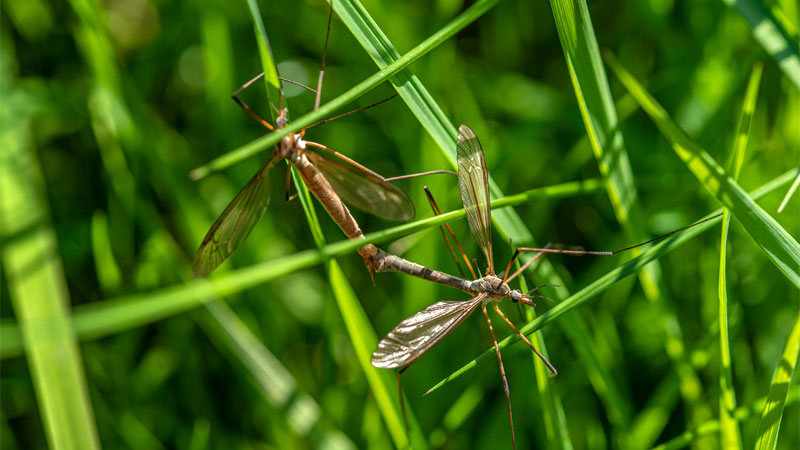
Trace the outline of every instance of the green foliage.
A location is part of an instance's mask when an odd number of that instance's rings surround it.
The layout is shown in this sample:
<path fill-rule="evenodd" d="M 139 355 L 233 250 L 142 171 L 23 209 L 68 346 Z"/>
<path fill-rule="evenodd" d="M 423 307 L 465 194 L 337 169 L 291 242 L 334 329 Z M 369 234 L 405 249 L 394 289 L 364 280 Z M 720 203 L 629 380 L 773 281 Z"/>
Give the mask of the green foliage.
<path fill-rule="evenodd" d="M 208 279 L 192 280 L 190 259 L 209 226 L 286 133 L 398 93 L 399 99 L 309 130 L 305 138 L 325 144 L 386 176 L 452 167 L 456 124 L 465 123 L 478 132 L 492 178 L 495 264 L 504 268 L 514 246 L 551 242 L 610 251 L 679 228 L 726 206 L 731 213 L 631 254 L 611 257 L 548 256 L 523 283 L 561 285 L 536 291 L 545 296 L 535 311 L 504 303 L 503 309 L 559 369 L 553 379 L 498 319 L 519 448 L 724 448 L 737 441 L 744 447 L 795 449 L 800 443 L 797 377 L 799 200 L 786 193 L 799 177 L 800 113 L 797 5 L 787 1 L 616 2 L 411 2 L 335 1 L 321 108 L 313 112 L 313 94 L 284 83 L 293 121 L 281 132 L 267 133 L 228 98 L 240 85 L 277 61 L 281 76 L 315 87 L 330 6 L 323 2 L 129 2 L 10 0 L 0 6 L 2 281 L 0 288 L 0 448 L 10 448 L 351 448 L 437 447 L 458 448 L 511 447 L 506 406 L 487 326 L 475 315 L 403 374 L 402 380 L 410 426 L 403 425 L 393 372 L 374 369 L 367 360 L 378 338 L 410 314 L 437 300 L 465 299 L 461 293 L 395 274 L 376 274 L 374 286 L 350 243 L 299 184 L 300 201 L 283 202 L 283 164 L 273 168 L 271 207 L 240 249 Z M 404 245 L 408 259 L 453 273 L 455 268 L 434 226 L 450 222 L 469 256 L 480 256 L 467 230 L 454 177 L 439 175 L 399 182 L 417 205 L 417 220 L 399 226 L 352 211 L 371 242 Z M 240 94 L 263 117 L 271 116 L 275 75 Z M 429 185 L 446 214 L 430 219 L 421 186 Z M 618 54 L 613 71 L 601 62 L 600 47 Z M 763 61 L 762 81 L 747 81 L 754 62 Z M 443 377 L 451 381 L 422 396 Z"/>

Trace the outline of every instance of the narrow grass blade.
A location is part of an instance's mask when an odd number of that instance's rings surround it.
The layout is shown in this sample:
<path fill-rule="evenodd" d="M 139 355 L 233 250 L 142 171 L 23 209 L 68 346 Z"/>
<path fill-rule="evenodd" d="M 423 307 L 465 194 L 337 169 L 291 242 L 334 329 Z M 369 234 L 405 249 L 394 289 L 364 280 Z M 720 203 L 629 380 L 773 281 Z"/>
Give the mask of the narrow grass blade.
<path fill-rule="evenodd" d="M 266 88 L 267 95 L 271 106 L 270 111 L 274 120 L 278 112 L 283 105 L 281 103 L 281 84 L 274 57 L 258 5 L 257 0 L 247 0 L 247 4 L 253 21 L 259 52 Z"/>
<path fill-rule="evenodd" d="M 709 154 L 694 141 L 671 119 L 667 113 L 630 73 L 619 64 L 609 51 L 606 59 L 623 84 L 634 96 L 658 127 L 687 167 L 716 199 L 721 205 L 728 207 L 747 232 L 791 283 L 800 288 L 800 245 L 785 229 L 750 198 L 742 188 L 738 186 Z"/>
<path fill-rule="evenodd" d="M 798 315 L 787 340 L 783 353 L 773 376 L 757 434 L 756 442 L 754 447 L 758 450 L 771 450 L 776 448 L 778 435 L 793 373 L 797 363 L 800 350 L 800 315 Z"/>
<path fill-rule="evenodd" d="M 724 208 L 721 233 L 719 281 L 718 287 L 719 303 L 718 317 L 720 330 L 719 338 L 720 346 L 720 394 L 719 401 L 721 444 L 722 448 L 731 449 L 737 449 L 742 447 L 739 425 L 734 414 L 736 407 L 736 398 L 733 383 L 728 324 L 728 308 L 726 266 L 727 239 L 730 221 L 730 212 L 728 208 Z M 731 178 L 736 181 L 743 165 L 744 156 L 748 140 L 762 72 L 763 64 L 757 64 L 752 71 L 741 113 L 734 142 L 734 147 L 731 160 Z"/>
<path fill-rule="evenodd" d="M 292 272 L 317 265 L 330 258 L 352 253 L 364 243 L 352 240 L 346 240 L 325 246 L 319 250 L 308 250 L 204 279 L 195 280 L 149 292 L 120 297 L 77 307 L 73 315 L 73 325 L 80 339 L 91 339 L 115 333 L 159 320 L 207 303 L 210 298 L 226 296 L 281 277 Z M 585 182 L 574 182 L 534 189 L 494 201 L 492 205 L 493 210 L 548 199 L 595 193 L 603 188 L 598 179 Z M 462 218 L 465 212 L 461 209 L 433 217 L 416 221 L 366 235 L 367 242 L 377 243 L 386 242 Z M 5 358 L 21 354 L 22 349 L 18 325 L 8 322 L 0 322 L 0 357 Z"/>
<path fill-rule="evenodd" d="M 555 306 L 521 328 L 521 332 L 526 335 L 538 330 L 569 312 L 585 304 L 590 300 L 624 278 L 634 273 L 643 266 L 663 256 L 712 227 L 720 221 L 718 217 L 667 238 L 647 249 L 641 256 L 618 267 Z M 479 363 L 494 356 L 494 348 L 490 348 L 480 355 L 438 383 L 427 392 L 431 392 L 454 380 L 475 367 Z M 752 199 L 758 199 L 788 183 L 793 177 L 795 168 L 751 193 Z M 498 347 L 502 349 L 520 340 L 518 336 L 512 335 L 498 343 Z M 720 215 L 721 209 L 706 216 L 700 220 Z"/>
<path fill-rule="evenodd" d="M 3 243 L 2 250 L 3 267 L 14 312 L 19 321 L 23 344 L 33 383 L 43 426 L 49 446 L 56 449 L 91 449 L 100 448 L 78 343 L 70 323 L 69 298 L 61 257 L 58 252 L 55 230 L 51 226 L 45 201 L 43 177 L 34 150 L 30 144 L 33 140 L 29 130 L 30 122 L 23 117 L 4 124 L 0 141 L 3 151 L 0 157 L 0 214 Z"/>
<path fill-rule="evenodd" d="M 797 41 L 786 31 L 767 8 L 763 2 L 756 0 L 722 0 L 726 4 L 735 8 L 748 24 L 756 40 L 775 61 L 787 77 L 800 89 L 800 52 Z"/>
<path fill-rule="evenodd" d="M 706 422 L 693 429 L 687 431 L 653 448 L 653 450 L 674 450 L 687 447 L 694 441 L 703 436 L 712 434 L 718 432 L 720 427 L 719 421 L 715 419 Z M 737 408 L 735 415 L 738 421 L 742 421 L 746 420 L 765 408 L 768 403 L 768 397 L 763 397 L 754 402 L 750 405 Z M 786 404 L 796 404 L 800 399 L 800 387 L 796 386 L 790 389 L 786 399 Z"/>
<path fill-rule="evenodd" d="M 800 171 L 791 186 L 787 192 L 778 209 L 776 212 L 781 213 L 793 195 L 796 190 L 800 187 Z"/>
<path fill-rule="evenodd" d="M 333 115 L 333 113 L 381 84 L 397 75 L 407 67 L 475 20 L 500 0 L 482 0 L 477 2 L 449 23 L 404 55 L 395 59 L 376 73 L 339 96 L 323 105 L 318 109 L 308 113 L 293 121 L 286 127 L 278 131 L 266 135 L 216 158 L 207 164 L 193 170 L 190 175 L 194 180 L 203 178 L 215 171 L 221 170 L 242 160 L 270 148 L 278 142 L 285 136 Z M 455 144 L 455 129 L 451 124 L 452 133 L 453 149 Z M 454 162 L 454 150 L 451 155 Z"/>

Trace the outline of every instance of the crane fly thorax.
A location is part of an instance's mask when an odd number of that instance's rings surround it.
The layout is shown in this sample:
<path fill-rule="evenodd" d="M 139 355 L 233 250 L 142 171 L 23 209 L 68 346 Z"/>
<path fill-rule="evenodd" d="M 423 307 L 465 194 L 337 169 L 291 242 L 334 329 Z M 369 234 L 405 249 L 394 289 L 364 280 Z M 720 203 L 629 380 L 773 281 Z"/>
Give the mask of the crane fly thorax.
<path fill-rule="evenodd" d="M 303 152 L 306 147 L 306 142 L 302 139 L 300 134 L 292 134 L 284 137 L 280 143 L 280 153 L 282 158 L 287 159 L 293 163 L 298 164 L 305 156 Z"/>
<path fill-rule="evenodd" d="M 512 292 L 507 283 L 500 278 L 494 275 L 488 275 L 473 282 L 473 289 L 479 293 L 484 293 L 488 294 L 488 297 L 497 299 L 510 296 Z"/>

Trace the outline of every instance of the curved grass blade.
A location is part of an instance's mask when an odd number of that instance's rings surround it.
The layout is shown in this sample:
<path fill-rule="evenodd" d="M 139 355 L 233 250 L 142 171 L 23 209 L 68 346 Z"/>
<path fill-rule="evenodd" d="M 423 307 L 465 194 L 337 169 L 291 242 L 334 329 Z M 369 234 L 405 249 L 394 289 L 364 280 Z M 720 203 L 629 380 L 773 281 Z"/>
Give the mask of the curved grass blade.
<path fill-rule="evenodd" d="M 747 232 L 791 283 L 800 288 L 800 245 L 784 228 L 751 199 L 737 183 L 733 181 L 711 156 L 694 141 L 670 118 L 668 114 L 628 71 L 622 67 L 609 51 L 606 59 L 622 83 L 634 96 L 658 127 L 687 167 L 723 207 L 728 207 Z"/>
<path fill-rule="evenodd" d="M 777 211 L 779 213 L 781 213 L 789 201 L 800 185 L 800 172 L 798 172 L 797 176 L 789 189 L 783 199 Z"/>
<path fill-rule="evenodd" d="M 488 267 L 487 274 L 494 274 L 492 250 L 491 221 L 491 212 L 489 200 L 488 174 L 482 149 L 479 140 L 472 130 L 465 125 L 461 125 L 458 132 L 457 143 L 457 161 L 459 186 L 462 200 L 473 239 L 477 242 L 483 251 L 487 261 Z"/>
<path fill-rule="evenodd" d="M 730 221 L 730 212 L 728 208 L 724 208 L 722 222 L 720 254 L 719 282 L 718 286 L 719 304 L 718 318 L 720 329 L 719 339 L 720 345 L 720 394 L 719 399 L 721 446 L 727 449 L 737 449 L 742 447 L 739 425 L 735 417 L 736 401 L 731 364 L 730 344 L 728 331 L 728 313 L 726 265 L 726 255 L 727 239 Z M 731 160 L 731 178 L 736 181 L 743 165 L 745 151 L 749 137 L 750 127 L 758 93 L 758 89 L 763 69 L 763 64 L 757 64 L 752 71 L 741 113 Z"/>
<path fill-rule="evenodd" d="M 782 355 L 778 363 L 770 385 L 766 403 L 757 434 L 755 446 L 756 450 L 772 450 L 776 448 L 778 435 L 785 405 L 793 373 L 798 361 L 798 353 L 800 353 L 800 314 L 798 314 L 788 338 Z"/>
<path fill-rule="evenodd" d="M 721 218 L 716 218 L 678 233 L 655 244 L 644 252 L 641 256 L 618 267 L 595 281 L 520 328 L 520 332 L 527 335 L 543 327 L 576 308 L 581 306 L 619 281 L 635 272 L 645 265 L 663 256 L 697 236 L 719 222 Z M 490 348 L 480 355 L 438 383 L 427 392 L 431 392 L 456 379 L 475 367 L 479 363 L 494 356 L 495 348 Z M 796 168 L 781 175 L 771 182 L 764 185 L 750 194 L 753 199 L 758 199 L 791 181 Z M 497 344 L 502 349 L 520 340 L 518 336 L 514 333 Z M 705 216 L 709 218 L 722 213 L 721 209 Z"/>

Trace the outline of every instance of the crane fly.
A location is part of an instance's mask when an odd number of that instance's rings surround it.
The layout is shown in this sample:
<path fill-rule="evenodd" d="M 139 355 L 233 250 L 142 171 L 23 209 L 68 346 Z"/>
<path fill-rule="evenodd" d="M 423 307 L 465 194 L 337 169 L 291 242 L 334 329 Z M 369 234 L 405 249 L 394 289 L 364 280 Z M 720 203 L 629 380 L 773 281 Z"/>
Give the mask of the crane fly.
<path fill-rule="evenodd" d="M 636 245 L 609 252 L 553 249 L 548 246 L 541 248 L 520 247 L 516 249 L 501 278 L 495 274 L 493 259 L 491 235 L 491 214 L 488 177 L 482 149 L 477 136 L 469 127 L 461 124 L 457 138 L 457 159 L 459 187 L 471 234 L 480 247 L 487 261 L 486 275 L 474 280 L 468 280 L 431 269 L 385 252 L 369 243 L 363 250 L 375 272 L 395 271 L 418 277 L 464 291 L 472 296 L 468 301 L 439 301 L 402 321 L 380 341 L 371 358 L 372 365 L 379 368 L 398 369 L 398 386 L 399 375 L 458 326 L 480 306 L 490 331 L 495 349 L 508 406 L 512 443 L 516 449 L 511 405 L 508 385 L 497 341 L 486 306 L 491 303 L 495 311 L 547 366 L 555 377 L 557 370 L 550 363 L 500 310 L 498 303 L 508 297 L 512 302 L 535 307 L 534 298 L 547 298 L 539 295 L 531 295 L 538 289 L 547 285 L 537 287 L 526 293 L 508 287 L 510 282 L 521 274 L 544 253 L 560 253 L 582 255 L 612 255 L 650 243 L 714 218 L 715 216 Z M 535 256 L 512 274 L 511 270 L 512 262 L 523 252 L 536 252 Z M 438 207 L 433 202 L 434 212 L 438 212 Z"/>
<path fill-rule="evenodd" d="M 285 159 L 295 167 L 308 188 L 320 202 L 335 222 L 350 239 L 363 238 L 363 233 L 342 200 L 366 212 L 388 220 L 407 221 L 415 216 L 414 206 L 403 191 L 387 182 L 389 180 L 324 145 L 303 139 L 307 128 L 365 109 L 361 108 L 355 111 L 321 121 L 302 130 L 298 133 L 285 136 L 277 145 L 267 161 L 224 210 L 211 227 L 197 250 L 193 263 L 194 277 L 203 277 L 215 269 L 241 245 L 266 210 L 270 201 L 268 176 L 273 166 L 279 161 Z M 263 72 L 237 90 L 232 97 L 246 112 L 271 131 L 282 129 L 288 124 L 288 110 L 283 105 L 282 90 L 279 89 L 280 107 L 274 109 L 278 111 L 274 125 L 263 119 L 238 98 L 238 94 L 263 76 Z M 329 16 L 325 48 L 316 90 L 302 86 L 316 93 L 314 110 L 319 106 L 332 14 L 331 8 Z M 309 147 L 328 151 L 349 164 L 309 151 Z M 290 170 L 287 174 L 287 193 L 291 174 Z M 448 171 L 433 171 L 425 173 L 440 173 Z M 289 80 L 279 78 L 278 83 Z M 400 176 L 395 179 L 419 175 Z M 277 67 L 273 67 L 277 75 Z"/>

